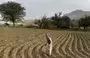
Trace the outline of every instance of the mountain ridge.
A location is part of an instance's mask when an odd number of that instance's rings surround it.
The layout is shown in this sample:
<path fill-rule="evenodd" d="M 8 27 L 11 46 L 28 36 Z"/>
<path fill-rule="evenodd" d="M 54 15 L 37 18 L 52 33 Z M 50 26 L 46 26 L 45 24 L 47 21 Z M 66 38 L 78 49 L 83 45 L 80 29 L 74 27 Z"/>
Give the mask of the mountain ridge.
<path fill-rule="evenodd" d="M 70 17 L 70 19 L 76 19 L 77 20 L 81 18 L 86 16 L 90 16 L 90 11 L 77 10 L 75 10 L 71 12 L 64 15 Z"/>

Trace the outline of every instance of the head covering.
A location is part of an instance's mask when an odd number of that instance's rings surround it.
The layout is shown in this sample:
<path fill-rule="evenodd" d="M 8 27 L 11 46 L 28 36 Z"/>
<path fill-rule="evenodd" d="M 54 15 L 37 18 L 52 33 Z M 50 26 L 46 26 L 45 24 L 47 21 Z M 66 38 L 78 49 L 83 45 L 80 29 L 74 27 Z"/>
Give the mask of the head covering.
<path fill-rule="evenodd" d="M 50 38 L 48 33 L 46 33 L 46 35 L 47 43 L 50 44 L 51 42 L 51 38 Z"/>

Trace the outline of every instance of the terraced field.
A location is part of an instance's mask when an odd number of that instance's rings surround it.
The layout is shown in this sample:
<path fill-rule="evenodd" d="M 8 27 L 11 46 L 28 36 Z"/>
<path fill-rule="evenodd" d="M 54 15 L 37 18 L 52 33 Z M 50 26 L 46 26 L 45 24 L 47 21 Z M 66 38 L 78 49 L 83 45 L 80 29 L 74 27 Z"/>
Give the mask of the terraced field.
<path fill-rule="evenodd" d="M 18 28 L 0 28 L 0 58 L 90 58 L 90 32 L 73 31 L 66 31 L 52 30 L 48 30 L 36 29 Z M 47 53 L 45 53 L 45 45 L 46 41 L 45 37 L 45 33 L 46 33 L 49 32 L 51 37 L 52 37 L 53 42 L 53 46 L 52 55 L 50 56 L 47 55 Z"/>

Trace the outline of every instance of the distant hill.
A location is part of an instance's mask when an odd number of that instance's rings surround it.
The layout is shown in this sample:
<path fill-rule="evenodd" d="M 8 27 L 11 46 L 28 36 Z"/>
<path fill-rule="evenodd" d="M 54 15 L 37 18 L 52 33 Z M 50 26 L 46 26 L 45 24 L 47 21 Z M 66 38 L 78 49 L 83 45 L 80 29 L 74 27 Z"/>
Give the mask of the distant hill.
<path fill-rule="evenodd" d="M 68 13 L 64 15 L 70 17 L 70 19 L 80 19 L 82 17 L 86 16 L 90 16 L 90 11 L 77 10 L 73 11 L 69 13 Z"/>

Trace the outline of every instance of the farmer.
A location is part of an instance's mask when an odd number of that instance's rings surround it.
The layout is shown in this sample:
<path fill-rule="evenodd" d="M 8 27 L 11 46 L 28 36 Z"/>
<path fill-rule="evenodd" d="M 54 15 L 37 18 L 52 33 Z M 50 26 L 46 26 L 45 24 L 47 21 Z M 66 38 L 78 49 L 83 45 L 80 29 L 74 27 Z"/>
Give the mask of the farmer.
<path fill-rule="evenodd" d="M 51 56 L 52 50 L 52 40 L 50 36 L 49 37 L 48 33 L 46 33 L 46 38 L 47 42 L 46 47 L 46 52 L 47 52 L 49 56 Z"/>

